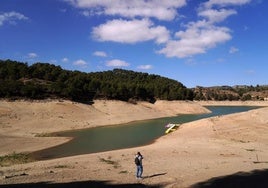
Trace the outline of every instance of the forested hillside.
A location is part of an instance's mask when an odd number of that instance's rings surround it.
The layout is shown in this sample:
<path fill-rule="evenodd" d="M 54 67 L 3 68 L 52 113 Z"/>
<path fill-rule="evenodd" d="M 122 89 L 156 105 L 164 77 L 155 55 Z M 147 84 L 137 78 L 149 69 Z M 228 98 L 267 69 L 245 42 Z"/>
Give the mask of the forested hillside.
<path fill-rule="evenodd" d="M 260 85 L 252 86 L 240 85 L 239 85 L 231 87 L 232 86 L 225 86 L 205 87 L 201 87 L 199 86 L 193 89 L 194 95 L 194 100 L 206 100 L 223 101 L 227 100 L 232 101 L 239 100 L 243 101 L 250 100 L 268 100 L 268 85 Z"/>
<path fill-rule="evenodd" d="M 52 64 L 44 63 L 36 63 L 30 66 L 28 64 L 9 60 L 0 60 L 0 98 L 7 98 L 11 99 L 24 98 L 34 99 L 57 98 L 63 98 L 78 101 L 91 101 L 94 99 L 113 99 L 127 101 L 132 101 L 141 100 L 153 102 L 158 99 L 167 100 L 193 100 L 194 95 L 192 90 L 188 89 L 181 83 L 177 81 L 156 75 L 119 69 L 115 69 L 111 71 L 98 72 L 92 73 L 87 73 L 76 71 L 63 70 L 60 66 L 56 66 Z"/>

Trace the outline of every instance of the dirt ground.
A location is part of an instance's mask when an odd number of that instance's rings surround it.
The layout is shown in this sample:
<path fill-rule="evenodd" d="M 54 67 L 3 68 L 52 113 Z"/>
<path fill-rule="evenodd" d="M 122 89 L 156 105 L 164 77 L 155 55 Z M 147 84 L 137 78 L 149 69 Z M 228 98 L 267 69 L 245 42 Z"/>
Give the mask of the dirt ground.
<path fill-rule="evenodd" d="M 95 101 L 93 105 L 88 105 L 64 101 L 34 101 L 30 102 L 24 101 L 9 102 L 0 100 L 0 156 L 16 152 L 30 152 L 56 145 L 67 141 L 67 138 L 54 138 L 41 136 L 49 133 L 64 130 L 77 129 L 123 123 L 138 120 L 194 113 L 209 113 L 203 105 L 240 105 L 265 106 L 251 111 L 223 116 L 219 116 L 182 124 L 178 130 L 160 138 L 152 144 L 146 146 L 63 158 L 14 165 L 0 168 L 0 187 L 138 187 L 268 187 L 268 106 L 268 102 L 231 102 L 217 103 L 173 101 L 174 102 L 158 101 L 154 104 L 141 102 L 136 105 L 117 101 Z M 138 150 L 145 156 L 143 162 L 144 168 L 143 179 L 138 181 L 135 177 L 135 171 L 134 156 Z"/>

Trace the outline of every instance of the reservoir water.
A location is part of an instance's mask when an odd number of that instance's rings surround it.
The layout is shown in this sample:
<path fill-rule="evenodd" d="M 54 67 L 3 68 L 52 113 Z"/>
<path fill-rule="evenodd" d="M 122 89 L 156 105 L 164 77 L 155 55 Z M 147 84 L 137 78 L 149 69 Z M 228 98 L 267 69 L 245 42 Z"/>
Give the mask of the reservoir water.
<path fill-rule="evenodd" d="M 169 117 L 150 120 L 142 121 L 138 121 L 130 123 L 125 124 L 101 127 L 79 130 L 55 133 L 55 135 L 63 137 L 70 137 L 74 138 L 70 141 L 61 145 L 35 152 L 31 155 L 38 160 L 43 160 L 63 157 L 107 151 L 118 149 L 134 147 L 140 146 L 152 143 L 156 139 L 164 135 L 166 130 L 165 125 L 169 123 L 184 123 L 210 117 L 223 115 L 240 112 L 247 111 L 258 107 L 240 106 L 210 106 L 206 108 L 208 108 L 212 113 L 205 114 L 191 115 L 180 115 L 173 117 Z"/>

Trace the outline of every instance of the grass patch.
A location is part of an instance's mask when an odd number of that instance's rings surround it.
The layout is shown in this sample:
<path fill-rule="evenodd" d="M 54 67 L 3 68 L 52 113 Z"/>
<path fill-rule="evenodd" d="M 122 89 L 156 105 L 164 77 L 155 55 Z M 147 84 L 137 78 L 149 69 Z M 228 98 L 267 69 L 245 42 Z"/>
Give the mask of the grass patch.
<path fill-rule="evenodd" d="M 54 168 L 68 168 L 68 166 L 66 165 L 56 165 L 58 166 L 54 166 Z"/>
<path fill-rule="evenodd" d="M 247 151 L 251 151 L 249 152 L 257 151 L 254 149 L 245 149 Z"/>
<path fill-rule="evenodd" d="M 25 153 L 18 153 L 12 152 L 14 153 L 3 156 L 0 156 L 0 165 L 1 167 L 14 165 L 17 164 L 21 164 L 30 162 L 34 161 L 30 156 L 29 154 Z"/>
<path fill-rule="evenodd" d="M 120 171 L 119 174 L 127 174 L 129 172 L 125 170 L 124 171 Z"/>
<path fill-rule="evenodd" d="M 110 165 L 113 165 L 114 168 L 118 168 L 119 167 L 119 163 L 116 161 L 111 160 L 110 156 L 108 159 L 102 158 L 100 158 L 100 161 Z"/>
<path fill-rule="evenodd" d="M 52 137 L 52 134 L 48 133 L 39 133 L 35 134 L 35 137 Z"/>

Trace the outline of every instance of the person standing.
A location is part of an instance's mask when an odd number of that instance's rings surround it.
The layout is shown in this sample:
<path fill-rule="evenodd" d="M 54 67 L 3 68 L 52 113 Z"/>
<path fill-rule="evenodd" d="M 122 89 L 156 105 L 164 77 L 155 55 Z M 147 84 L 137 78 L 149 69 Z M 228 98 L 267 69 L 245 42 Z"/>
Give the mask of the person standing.
<path fill-rule="evenodd" d="M 137 152 L 136 156 L 135 154 L 135 162 L 137 170 L 136 173 L 136 178 L 138 179 L 142 179 L 143 168 L 142 161 L 143 157 L 140 152 Z"/>

